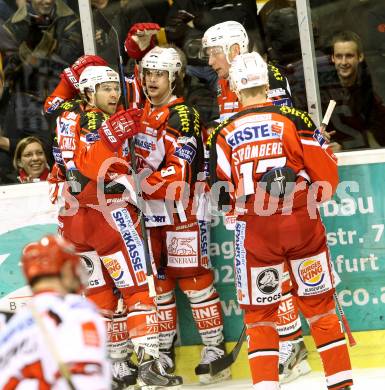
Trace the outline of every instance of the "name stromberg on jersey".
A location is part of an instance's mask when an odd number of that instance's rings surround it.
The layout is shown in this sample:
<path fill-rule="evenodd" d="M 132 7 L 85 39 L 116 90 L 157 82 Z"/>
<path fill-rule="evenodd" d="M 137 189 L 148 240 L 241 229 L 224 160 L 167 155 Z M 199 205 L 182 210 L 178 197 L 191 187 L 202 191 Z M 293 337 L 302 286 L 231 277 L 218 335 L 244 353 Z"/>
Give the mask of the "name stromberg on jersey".
<path fill-rule="evenodd" d="M 255 115 L 247 116 L 235 121 L 235 129 L 226 136 L 226 142 L 234 149 L 244 144 L 260 140 L 264 141 L 269 140 L 279 139 L 282 133 L 284 125 L 283 122 L 280 122 L 271 120 L 271 114 L 267 115 Z"/>

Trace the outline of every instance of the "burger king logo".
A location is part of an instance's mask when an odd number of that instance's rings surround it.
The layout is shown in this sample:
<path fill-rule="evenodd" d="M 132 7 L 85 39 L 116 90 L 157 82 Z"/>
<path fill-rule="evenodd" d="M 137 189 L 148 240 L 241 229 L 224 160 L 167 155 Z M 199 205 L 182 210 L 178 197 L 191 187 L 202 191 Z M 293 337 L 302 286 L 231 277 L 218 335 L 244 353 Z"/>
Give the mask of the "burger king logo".
<path fill-rule="evenodd" d="M 115 281 L 119 281 L 123 276 L 124 273 L 117 259 L 105 257 L 104 259 L 103 257 L 103 262 L 107 270 L 110 275 Z"/>
<path fill-rule="evenodd" d="M 307 259 L 301 263 L 298 269 L 299 276 L 301 280 L 305 285 L 310 286 L 316 286 L 322 283 L 325 277 L 325 274 L 323 270 L 321 261 L 317 259 Z"/>

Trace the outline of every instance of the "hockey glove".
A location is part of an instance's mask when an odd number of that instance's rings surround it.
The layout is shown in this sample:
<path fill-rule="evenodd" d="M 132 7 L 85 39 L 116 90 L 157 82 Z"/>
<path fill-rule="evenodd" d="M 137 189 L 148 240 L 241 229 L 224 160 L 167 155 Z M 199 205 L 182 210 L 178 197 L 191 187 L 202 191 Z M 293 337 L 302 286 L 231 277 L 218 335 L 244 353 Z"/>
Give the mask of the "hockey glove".
<path fill-rule="evenodd" d="M 128 55 L 136 60 L 141 60 L 145 54 L 155 46 L 155 36 L 160 29 L 159 25 L 155 23 L 135 23 L 130 29 L 128 33 L 127 37 L 125 41 L 125 49 Z"/>
<path fill-rule="evenodd" d="M 107 146 L 111 150 L 115 152 L 121 147 L 123 143 L 126 139 L 131 138 L 140 131 L 140 119 L 142 114 L 142 110 L 138 109 L 131 109 L 127 110 L 122 110 L 113 115 L 102 124 L 98 131 L 101 139 Z"/>
<path fill-rule="evenodd" d="M 102 58 L 98 56 L 94 55 L 83 55 L 74 62 L 74 64 L 69 67 L 65 68 L 61 75 L 62 79 L 63 79 L 70 85 L 72 89 L 76 90 L 77 94 L 79 91 L 79 87 L 78 83 L 82 72 L 89 66 L 108 66 L 108 63 Z"/>

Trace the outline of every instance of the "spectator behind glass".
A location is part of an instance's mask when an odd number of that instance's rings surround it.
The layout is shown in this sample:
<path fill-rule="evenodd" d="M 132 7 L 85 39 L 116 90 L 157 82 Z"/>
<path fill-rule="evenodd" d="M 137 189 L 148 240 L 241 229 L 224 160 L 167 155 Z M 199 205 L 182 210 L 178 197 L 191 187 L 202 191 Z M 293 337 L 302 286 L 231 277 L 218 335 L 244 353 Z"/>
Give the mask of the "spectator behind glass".
<path fill-rule="evenodd" d="M 0 49 L 4 54 L 4 71 L 10 97 L 7 101 L 2 102 L 8 106 L 4 109 L 6 114 L 3 125 L 3 134 L 9 141 L 9 152 L 12 160 L 16 144 L 20 139 L 29 136 L 36 136 L 44 142 L 46 153 L 52 148 L 52 134 L 42 113 L 42 107 L 45 99 L 58 83 L 61 71 L 81 53 L 82 49 L 80 26 L 79 20 L 73 11 L 61 0 L 30 0 L 32 1 L 20 6 L 16 12 L 0 28 Z M 51 157 L 51 153 L 46 155 Z"/>
<path fill-rule="evenodd" d="M 10 140 L 7 135 L 5 131 L 5 124 L 7 120 L 8 113 L 10 95 L 9 94 L 9 89 L 5 85 L 4 73 L 0 68 L 0 185 L 14 183 L 15 179 L 14 170 L 12 164 L 12 160 L 10 150 Z"/>
<path fill-rule="evenodd" d="M 14 167 L 18 172 L 18 179 L 20 183 L 28 183 L 33 182 L 46 181 L 49 173 L 49 167 L 47 163 L 47 159 L 43 147 L 43 143 L 36 137 L 31 136 L 20 140 L 17 145 L 13 162 Z"/>
<path fill-rule="evenodd" d="M 331 59 L 335 69 L 327 78 L 320 77 L 320 89 L 323 113 L 325 111 L 330 99 L 336 100 L 337 105 L 333 113 L 327 131 L 332 132 L 331 147 L 335 151 L 358 149 L 385 145 L 385 107 L 379 96 L 375 94 L 372 84 L 372 80 L 365 63 L 361 40 L 356 33 L 349 31 L 343 31 L 333 36 L 331 45 L 332 49 Z"/>
<path fill-rule="evenodd" d="M 117 31 L 121 45 L 121 53 L 124 53 L 123 43 L 128 31 L 133 24 L 143 22 L 151 22 L 151 17 L 147 10 L 143 5 L 141 0 L 132 0 L 123 2 L 118 0 L 91 0 L 93 11 L 95 30 L 95 35 L 97 54 L 104 59 L 116 69 L 118 55 L 116 47 L 116 39 L 112 31 L 110 31 L 109 26 L 104 27 L 106 23 L 103 17 L 100 13 L 102 13 L 109 23 L 113 25 Z"/>
<path fill-rule="evenodd" d="M 229 0 L 210 0 L 206 1 L 198 0 L 189 1 L 185 0 L 177 0 L 172 3 L 166 22 L 165 30 L 168 42 L 172 42 L 182 49 L 187 56 L 188 64 L 186 71 L 187 76 L 185 80 L 186 88 L 186 99 L 188 103 L 196 106 L 204 123 L 208 124 L 218 117 L 216 98 L 216 84 L 217 78 L 216 74 L 208 64 L 202 53 L 201 39 L 205 31 L 212 26 L 225 21 L 236 21 L 242 24 L 248 32 L 250 47 L 262 53 L 264 52 L 264 45 L 261 35 L 261 31 L 256 2 L 252 0 L 239 1 Z"/>
<path fill-rule="evenodd" d="M 0 50 L 4 49 L 1 45 L 4 45 L 6 50 L 17 51 L 15 59 L 25 63 L 33 64 L 39 59 L 55 56 L 56 60 L 60 60 L 67 64 L 71 63 L 82 53 L 82 44 L 80 26 L 79 20 L 73 11 L 61 0 L 33 0 L 20 7 L 4 24 L 2 30 L 0 31 Z"/>

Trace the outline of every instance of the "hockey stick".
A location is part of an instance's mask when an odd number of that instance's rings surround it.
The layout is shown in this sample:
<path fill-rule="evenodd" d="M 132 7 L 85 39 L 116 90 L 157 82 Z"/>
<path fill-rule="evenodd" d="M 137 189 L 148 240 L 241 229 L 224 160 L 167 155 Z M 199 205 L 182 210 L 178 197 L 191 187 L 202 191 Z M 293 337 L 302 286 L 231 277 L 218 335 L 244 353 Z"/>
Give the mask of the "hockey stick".
<path fill-rule="evenodd" d="M 151 261 L 149 252 L 148 239 L 144 217 L 144 202 L 140 192 L 137 192 L 137 199 L 138 208 L 142 215 L 138 215 L 142 237 L 147 273 L 147 281 L 149 289 L 149 293 L 150 297 L 155 297 L 156 293 Z M 100 27 L 106 32 L 111 30 L 114 34 L 116 41 L 118 61 L 118 65 L 120 76 L 120 82 L 123 93 L 124 100 L 123 101 L 125 110 L 129 109 L 129 105 L 125 81 L 124 68 L 120 46 L 120 42 L 117 30 L 115 28 L 108 20 L 104 14 L 99 9 L 98 12 L 101 16 L 100 22 L 101 22 Z M 130 151 L 131 163 L 136 190 L 137 191 L 141 188 L 137 172 L 137 168 L 135 154 L 135 147 L 133 139 L 128 139 L 129 147 Z"/>
<path fill-rule="evenodd" d="M 333 111 L 336 105 L 336 101 L 334 100 L 330 100 L 326 111 L 324 116 L 322 120 L 321 126 L 321 130 L 324 131 L 326 128 L 328 124 Z"/>
<path fill-rule="evenodd" d="M 230 353 L 224 356 L 209 363 L 210 375 L 213 376 L 232 365 L 236 360 L 242 347 L 245 338 L 246 332 L 246 325 L 244 325 L 241 333 L 234 347 Z"/>
<path fill-rule="evenodd" d="M 55 345 L 46 328 L 40 315 L 32 303 L 30 303 L 29 307 L 31 311 L 32 316 L 41 332 L 42 335 L 47 347 L 51 354 L 54 360 L 58 366 L 59 372 L 66 382 L 68 386 L 71 390 L 76 390 L 76 389 L 73 383 L 71 373 L 67 365 L 62 361 L 59 353 Z"/>
<path fill-rule="evenodd" d="M 344 326 L 344 328 L 349 340 L 349 345 L 352 347 L 356 345 L 356 342 L 352 334 L 348 321 L 340 304 L 338 296 L 336 292 L 335 291 L 334 296 L 334 297 L 337 309 L 341 319 Z M 335 107 L 336 103 L 334 100 L 330 100 L 329 104 L 321 124 L 321 132 L 323 132 L 326 128 L 329 122 L 332 113 Z"/>
<path fill-rule="evenodd" d="M 354 338 L 349 325 L 348 321 L 340 304 L 338 296 L 336 292 L 334 294 L 335 303 L 344 327 L 346 333 L 348 337 L 350 347 L 351 346 L 352 347 L 356 345 L 357 344 Z"/>

